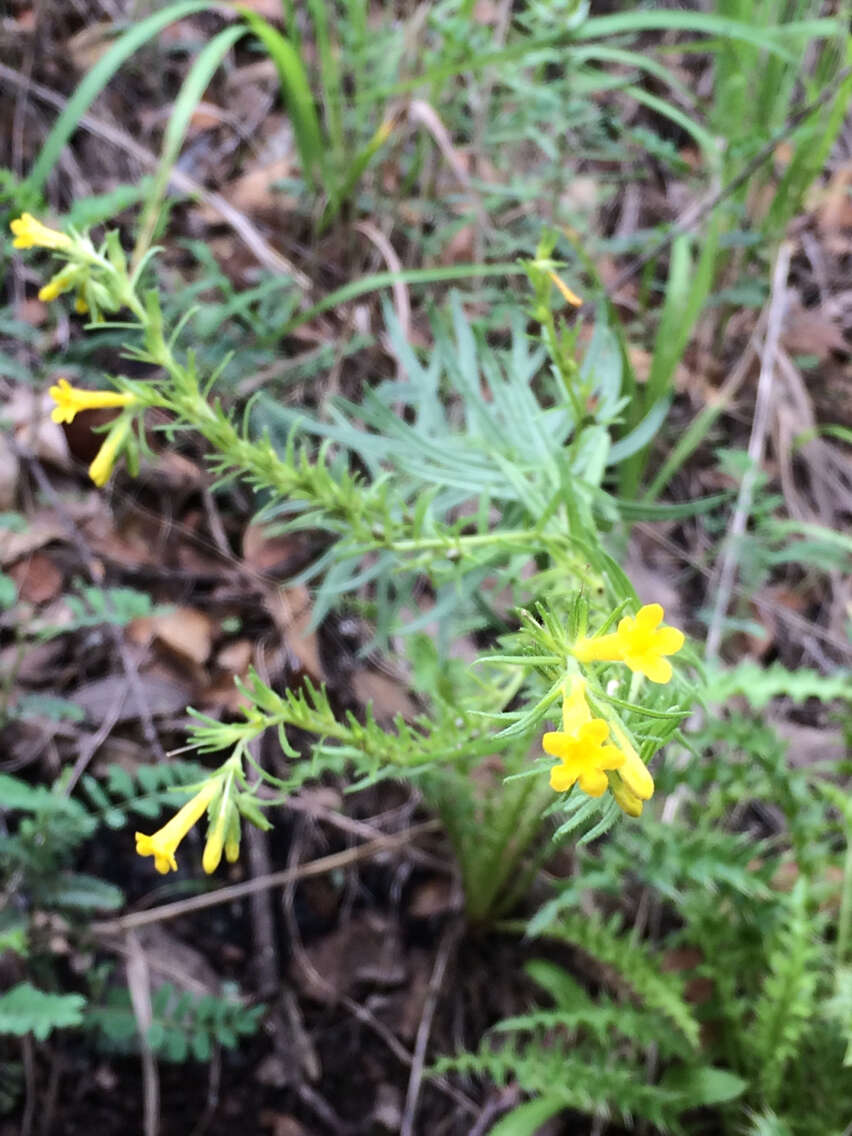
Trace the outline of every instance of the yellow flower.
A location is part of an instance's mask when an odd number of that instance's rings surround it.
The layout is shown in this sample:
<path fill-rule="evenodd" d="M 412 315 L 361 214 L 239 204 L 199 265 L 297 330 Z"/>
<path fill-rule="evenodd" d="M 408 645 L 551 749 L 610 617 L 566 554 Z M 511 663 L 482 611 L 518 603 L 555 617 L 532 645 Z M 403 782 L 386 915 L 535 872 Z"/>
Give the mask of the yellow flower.
<path fill-rule="evenodd" d="M 202 858 L 202 866 L 205 873 L 209 875 L 216 871 L 221 861 L 225 840 L 225 832 L 227 817 L 227 810 L 224 806 L 220 810 L 214 822 L 209 828 Z"/>
<path fill-rule="evenodd" d="M 39 290 L 38 297 L 42 302 L 49 302 L 56 299 L 60 295 L 73 287 L 78 271 L 74 266 L 69 266 L 55 276 Z"/>
<path fill-rule="evenodd" d="M 135 832 L 136 852 L 141 856 L 154 856 L 155 868 L 160 874 L 166 874 L 171 870 L 177 870 L 175 852 L 181 841 L 203 815 L 211 802 L 221 789 L 221 779 L 214 777 L 203 785 L 200 791 L 171 818 L 164 826 L 151 836 Z"/>
<path fill-rule="evenodd" d="M 86 390 L 75 388 L 65 378 L 59 378 L 58 384 L 49 388 L 49 394 L 56 404 L 51 416 L 56 423 L 66 422 L 71 423 L 78 412 L 91 409 L 123 407 L 135 404 L 138 400 L 134 394 L 103 390 Z"/>
<path fill-rule="evenodd" d="M 642 813 L 644 802 L 630 790 L 628 786 L 621 781 L 617 773 L 609 778 L 610 789 L 616 802 L 625 814 L 634 817 L 639 817 Z"/>
<path fill-rule="evenodd" d="M 616 801 L 626 814 L 637 817 L 642 813 L 643 802 L 651 798 L 654 791 L 654 783 L 652 775 L 637 753 L 624 730 L 619 725 L 612 723 L 612 730 L 617 746 L 624 758 L 624 763 L 619 769 L 617 775 L 610 777 L 610 787 Z"/>
<path fill-rule="evenodd" d="M 96 486 L 100 488 L 106 484 L 111 474 L 117 458 L 129 432 L 131 424 L 128 417 L 124 416 L 118 420 L 115 427 L 107 434 L 106 438 L 89 467 L 89 475 Z"/>
<path fill-rule="evenodd" d="M 13 247 L 20 249 L 28 249 L 34 247 L 39 247 L 56 250 L 67 250 L 73 243 L 71 238 L 67 234 L 46 227 L 29 213 L 25 212 L 21 217 L 11 221 L 10 227 L 14 236 Z"/>
<path fill-rule="evenodd" d="M 666 683 L 672 678 L 672 667 L 666 656 L 676 654 L 686 641 L 683 633 L 675 628 L 661 625 L 664 615 L 661 604 L 644 605 L 634 617 L 626 616 L 620 621 L 616 632 L 594 638 L 580 638 L 573 648 L 573 654 L 580 662 L 599 661 L 616 661 L 625 663 L 634 673 L 640 673 L 655 683 Z"/>
<path fill-rule="evenodd" d="M 226 860 L 230 863 L 238 862 L 240 845 L 239 836 L 239 830 L 237 830 L 237 835 L 227 839 L 225 843 L 225 854 Z"/>
<path fill-rule="evenodd" d="M 642 761 L 623 729 L 618 724 L 612 723 L 612 730 L 616 744 L 625 757 L 625 762 L 619 771 L 619 776 L 633 794 L 643 800 L 649 800 L 652 796 L 655 788 L 653 778 L 647 767 Z"/>
<path fill-rule="evenodd" d="M 601 797 L 608 787 L 607 770 L 616 770 L 624 764 L 625 756 L 613 745 L 605 743 L 610 729 L 604 719 L 592 718 L 585 696 L 585 682 L 579 677 L 574 679 L 570 694 L 565 694 L 563 699 L 562 730 L 545 733 L 541 743 L 546 754 L 560 758 L 561 763 L 551 770 L 550 785 L 557 792 L 567 791 L 578 781 L 581 790 L 592 797 Z"/>
<path fill-rule="evenodd" d="M 567 303 L 574 307 L 581 307 L 583 302 L 581 298 L 576 295 L 554 271 L 550 271 L 548 275 L 551 280 L 556 286 Z"/>

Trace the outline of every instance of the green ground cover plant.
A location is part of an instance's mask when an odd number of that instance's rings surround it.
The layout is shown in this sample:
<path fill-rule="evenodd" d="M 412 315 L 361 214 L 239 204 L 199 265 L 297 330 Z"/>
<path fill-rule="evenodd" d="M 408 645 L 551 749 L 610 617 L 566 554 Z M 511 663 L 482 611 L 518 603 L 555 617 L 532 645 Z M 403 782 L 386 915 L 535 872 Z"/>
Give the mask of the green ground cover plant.
<path fill-rule="evenodd" d="M 247 830 L 273 831 L 284 804 L 311 784 L 341 784 L 348 795 L 398 782 L 412 786 L 451 844 L 468 935 L 516 941 L 525 959 L 527 1004 L 433 1059 L 426 1079 L 469 1086 L 482 1078 L 513 1093 L 490 1133 L 531 1136 L 556 1116 L 613 1131 L 848 1136 L 852 1104 L 852 821 L 843 759 L 792 766 L 767 704 L 814 705 L 849 732 L 849 672 L 704 659 L 699 619 L 689 616 L 690 638 L 666 620 L 661 594 L 641 600 L 624 562 L 635 526 L 657 522 L 722 525 L 734 502 L 733 487 L 666 500 L 664 491 L 706 441 L 716 418 L 700 413 L 676 444 L 659 446 L 696 325 L 712 305 L 707 340 L 721 344 L 736 306 L 730 290 L 765 279 L 769 258 L 840 133 L 851 87 L 847 27 L 816 4 L 721 4 L 711 13 L 643 9 L 595 15 L 585 3 L 532 3 L 508 21 L 499 44 L 463 0 L 427 6 L 423 48 L 417 53 L 389 23 L 372 37 L 368 4 L 310 2 L 303 11 L 285 2 L 283 24 L 236 6 L 198 52 L 177 92 L 153 177 L 138 189 L 131 238 L 112 222 L 117 198 L 75 203 L 66 219 L 50 222 L 43 197 L 51 170 L 92 102 L 133 53 L 176 21 L 226 9 L 196 2 L 169 5 L 127 26 L 76 89 L 23 180 L 8 173 L 0 188 L 15 251 L 39 250 L 39 300 L 71 307 L 86 327 L 51 369 L 52 421 L 70 427 L 87 411 L 107 411 L 87 474 L 100 491 L 190 446 L 203 453 L 213 498 L 249 491 L 254 522 L 273 538 L 309 537 L 311 553 L 288 583 L 310 589 L 312 631 L 334 615 L 358 622 L 361 657 L 391 657 L 404 674 L 413 709 L 392 719 L 342 707 L 338 692 L 308 677 L 284 686 L 252 667 L 238 681 L 240 709 L 221 715 L 188 710 L 181 758 L 91 774 L 67 766 L 45 785 L 15 771 L 0 773 L 1 949 L 15 958 L 19 979 L 0 995 L 0 1037 L 21 1039 L 21 1056 L 0 1078 L 0 1107 L 32 1106 L 34 1055 L 56 1032 L 73 1031 L 96 1051 L 183 1064 L 249 1045 L 268 1009 L 236 984 L 203 995 L 160 984 L 145 1015 L 119 967 L 103 961 L 72 977 L 58 939 L 94 959 L 93 931 L 119 927 L 126 889 L 75 865 L 107 832 L 133 846 L 151 886 L 181 867 L 213 877 L 246 860 Z M 195 281 L 170 294 L 161 265 L 172 249 L 168 192 L 194 111 L 226 59 L 249 46 L 273 60 L 299 158 L 294 217 L 314 246 L 386 210 L 416 254 L 389 271 L 364 273 L 323 295 L 297 269 L 236 290 L 203 241 L 185 243 Z M 620 100 L 645 107 L 688 143 L 710 196 L 692 220 L 630 237 L 645 266 L 633 314 L 614 302 L 596 266 L 604 253 L 631 251 L 577 230 L 577 202 L 563 202 L 558 168 L 578 141 L 604 161 L 627 150 L 687 173 L 681 150 L 645 126 L 618 123 Z M 823 573 L 848 571 L 850 543 L 843 533 L 778 516 L 780 501 L 759 483 L 739 554 L 744 596 L 784 568 Z M 73 702 L 13 696 L 25 646 L 159 614 L 146 593 L 77 582 L 68 622 L 18 622 L 15 661 L 0 686 L 0 729 L 39 716 L 74 721 Z M 295 331 L 338 306 L 401 284 L 424 290 L 425 348 L 389 299 L 376 305 L 380 330 L 319 347 L 293 374 L 241 396 L 254 370 L 272 365 Z M 515 181 L 455 171 L 468 203 L 454 212 L 434 184 L 434 157 L 470 109 L 480 152 L 527 160 Z M 343 394 L 283 397 L 381 338 L 398 367 Z M 645 50 L 646 36 L 666 31 L 685 56 L 700 50 L 714 59 L 713 99 L 703 113 L 683 75 Z M 473 227 L 474 264 L 435 265 L 431 245 L 441 224 Z M 377 164 L 395 153 L 401 170 L 395 193 L 383 202 Z M 0 610 L 13 614 L 19 598 L 14 577 L 0 573 Z M 765 162 L 782 139 L 789 148 L 780 182 Z M 23 511 L 0 514 L 0 535 L 27 529 Z M 520 205 L 520 223 L 499 229 L 489 218 Z M 415 1132 L 418 1081 L 401 1128 Z M 636 347 L 648 346 L 647 375 L 636 376 Z M 189 850 L 193 829 L 204 829 L 200 857 Z M 753 71 L 762 73 L 756 98 L 743 84 Z M 418 194 L 433 218 L 404 208 Z M 271 738 L 284 767 L 263 760 Z M 11 355 L 2 377 L 22 382 Z"/>

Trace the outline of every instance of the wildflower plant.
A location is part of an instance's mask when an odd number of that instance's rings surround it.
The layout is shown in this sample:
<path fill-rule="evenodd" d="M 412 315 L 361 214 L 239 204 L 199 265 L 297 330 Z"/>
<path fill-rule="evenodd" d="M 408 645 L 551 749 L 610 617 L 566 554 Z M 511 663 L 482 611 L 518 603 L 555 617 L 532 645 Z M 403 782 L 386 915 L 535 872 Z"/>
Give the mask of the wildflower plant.
<path fill-rule="evenodd" d="M 533 295 L 530 313 L 541 327 L 541 344 L 531 348 L 521 314 L 514 319 L 512 353 L 500 357 L 476 339 L 455 299 L 450 330 L 436 318 L 434 356 L 426 366 L 414 354 L 388 312 L 388 329 L 408 373 L 406 382 L 380 384 L 355 408 L 341 399 L 328 419 L 292 413 L 258 396 L 240 428 L 210 392 L 221 372 L 201 376 L 192 351 L 177 346 L 192 313 L 167 330 L 156 291 L 142 286 L 147 259 L 131 269 L 114 230 L 97 248 L 86 233 L 51 229 L 26 214 L 12 225 L 18 248 L 45 247 L 64 262 L 42 291 L 48 300 L 73 290 L 92 327 L 117 326 L 128 330 L 127 356 L 160 369 L 153 381 L 113 376 L 111 388 L 84 392 L 60 378 L 51 389 L 57 422 L 96 406 L 118 410 L 88 473 L 102 487 L 122 461 L 133 475 L 142 457 L 151 457 L 143 426 L 146 410 L 161 410 L 167 440 L 191 429 L 206 440 L 219 485 L 240 477 L 264 497 L 260 518 L 281 530 L 310 529 L 326 533 L 327 549 L 302 578 L 316 584 L 316 619 L 337 604 L 354 605 L 374 628 L 374 647 L 401 642 L 424 713 L 383 729 L 367 706 L 365 719 L 336 713 L 323 687 L 275 690 L 253 673 L 243 685 L 246 707 L 238 721 L 225 722 L 195 714 L 191 742 L 198 751 L 223 758 L 180 810 L 155 834 L 136 833 L 137 849 L 160 873 L 176 869 L 178 844 L 206 816 L 205 872 L 238 855 L 242 820 L 266 827 L 265 811 L 281 798 L 257 795 L 262 783 L 285 794 L 327 771 L 355 770 L 354 788 L 388 776 L 414 778 L 442 817 L 459 855 L 470 914 L 483 919 L 512 906 L 549 850 L 553 814 L 563 835 L 582 829 L 588 840 L 625 815 L 635 821 L 654 792 L 648 762 L 688 713 L 694 691 L 671 661 L 685 644 L 681 631 L 664 625 L 659 604 L 642 605 L 607 545 L 606 531 L 620 531 L 620 506 L 605 488 L 609 469 L 647 443 L 648 422 L 624 434 L 619 349 L 602 312 L 582 365 L 576 361 L 575 333 L 552 305 L 573 310 L 581 301 L 563 280 L 548 236 L 526 267 Z M 287 779 L 276 778 L 255 762 L 249 743 L 273 729 L 291 763 Z M 451 656 L 455 641 L 472 633 L 493 644 L 471 668 Z M 309 759 L 293 747 L 293 729 L 314 737 Z M 423 614 L 414 599 L 425 588 L 432 601 Z"/>

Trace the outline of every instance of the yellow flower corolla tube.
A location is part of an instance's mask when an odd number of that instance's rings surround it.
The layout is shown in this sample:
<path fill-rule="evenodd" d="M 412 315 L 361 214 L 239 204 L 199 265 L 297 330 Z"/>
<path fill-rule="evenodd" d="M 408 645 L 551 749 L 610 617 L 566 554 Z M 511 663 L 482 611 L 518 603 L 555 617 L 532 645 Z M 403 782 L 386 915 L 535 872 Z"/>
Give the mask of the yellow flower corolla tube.
<path fill-rule="evenodd" d="M 205 873 L 209 875 L 216 871 L 220 863 L 225 843 L 225 835 L 227 816 L 227 811 L 226 807 L 221 807 L 216 819 L 209 829 L 202 857 L 202 866 Z"/>
<path fill-rule="evenodd" d="M 620 778 L 617 773 L 609 778 L 609 783 L 614 799 L 624 813 L 632 817 L 639 817 L 642 813 L 644 803 Z"/>
<path fill-rule="evenodd" d="M 625 758 L 624 764 L 619 768 L 619 777 L 633 795 L 642 800 L 649 800 L 654 792 L 654 781 L 650 772 L 639 756 L 625 732 L 616 724 L 612 724 L 612 730 L 617 747 Z"/>
<path fill-rule="evenodd" d="M 605 743 L 610 729 L 604 720 L 592 718 L 585 696 L 585 682 L 579 677 L 574 679 L 570 693 L 564 695 L 562 720 L 563 730 L 546 732 L 541 742 L 546 754 L 560 758 L 561 764 L 551 769 L 550 786 L 557 792 L 567 791 L 577 782 L 583 792 L 592 797 L 601 797 L 609 785 L 606 771 L 620 769 L 626 758 L 615 746 Z"/>
<path fill-rule="evenodd" d="M 41 302 L 48 302 L 54 300 L 63 293 L 73 288 L 78 271 L 74 266 L 70 266 L 56 275 L 39 290 L 38 297 Z"/>
<path fill-rule="evenodd" d="M 56 404 L 51 416 L 56 423 L 71 423 L 78 412 L 91 409 L 124 407 L 135 404 L 137 400 L 133 394 L 124 392 L 101 390 L 86 390 L 73 387 L 65 378 L 60 378 L 57 384 L 49 388 L 49 395 Z"/>
<path fill-rule="evenodd" d="M 178 870 L 175 855 L 177 847 L 189 831 L 205 813 L 210 803 L 221 790 L 221 778 L 213 778 L 204 784 L 199 792 L 176 813 L 164 826 L 151 836 L 135 832 L 137 854 L 141 856 L 153 856 L 156 871 L 165 875 L 171 870 Z"/>
<path fill-rule="evenodd" d="M 239 852 L 240 846 L 239 835 L 228 838 L 225 843 L 225 854 L 226 860 L 230 863 L 234 863 L 238 861 L 239 857 Z"/>
<path fill-rule="evenodd" d="M 89 467 L 89 475 L 94 484 L 100 488 L 106 484 L 111 474 L 118 456 L 130 430 L 130 420 L 124 416 L 107 435 L 105 440 Z"/>
<path fill-rule="evenodd" d="M 623 662 L 635 673 L 639 673 L 656 683 L 667 683 L 672 677 L 672 665 L 665 656 L 676 654 L 684 645 L 685 635 L 675 627 L 661 626 L 664 615 L 662 606 L 658 604 L 642 606 L 635 617 L 626 616 L 619 623 L 616 632 L 594 638 L 582 638 L 574 645 L 573 654 L 580 662 L 601 661 Z"/>
<path fill-rule="evenodd" d="M 578 307 L 582 306 L 583 300 L 573 292 L 563 280 L 553 270 L 548 273 L 550 279 L 556 286 L 567 303 L 574 307 Z"/>
<path fill-rule="evenodd" d="M 11 221 L 10 226 L 11 230 L 14 235 L 13 247 L 20 249 L 39 247 L 56 250 L 67 250 L 73 243 L 71 238 L 66 234 L 60 231 L 51 229 L 40 222 L 29 213 L 25 212 L 18 218 Z"/>

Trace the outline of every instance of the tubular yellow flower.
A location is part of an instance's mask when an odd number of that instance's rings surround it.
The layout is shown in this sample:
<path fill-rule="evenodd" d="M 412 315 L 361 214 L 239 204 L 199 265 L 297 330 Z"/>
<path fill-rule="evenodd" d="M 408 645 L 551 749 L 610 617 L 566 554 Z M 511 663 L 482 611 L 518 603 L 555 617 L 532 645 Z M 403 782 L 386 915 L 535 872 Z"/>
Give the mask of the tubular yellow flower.
<path fill-rule="evenodd" d="M 239 836 L 227 839 L 225 843 L 225 854 L 226 860 L 230 863 L 234 863 L 238 861 L 239 857 L 239 851 L 240 847 Z"/>
<path fill-rule="evenodd" d="M 556 286 L 562 295 L 566 303 L 574 307 L 578 307 L 582 306 L 583 300 L 572 291 L 556 272 L 551 271 L 547 274 L 551 280 Z"/>
<path fill-rule="evenodd" d="M 38 297 L 42 302 L 50 302 L 66 291 L 70 290 L 74 285 L 75 278 L 78 273 L 75 267 L 71 266 L 56 275 L 39 290 Z"/>
<path fill-rule="evenodd" d="M 563 730 L 546 732 L 541 742 L 546 754 L 560 758 L 561 764 L 554 767 L 550 774 L 550 785 L 557 792 L 567 791 L 578 781 L 581 790 L 591 797 L 601 797 L 609 785 L 606 771 L 620 769 L 626 758 L 615 746 L 605 743 L 610 729 L 604 720 L 592 718 L 585 696 L 585 682 L 580 678 L 575 678 L 570 693 L 563 696 Z"/>
<path fill-rule="evenodd" d="M 96 486 L 100 488 L 106 484 L 111 474 L 117 458 L 130 430 L 130 419 L 125 416 L 120 418 L 115 427 L 108 433 L 104 442 L 89 467 L 89 475 Z"/>
<path fill-rule="evenodd" d="M 663 684 L 672 678 L 672 667 L 666 656 L 676 654 L 686 641 L 683 633 L 675 628 L 661 625 L 664 615 L 662 606 L 658 604 L 642 606 L 635 617 L 626 616 L 620 621 L 616 632 L 594 638 L 582 638 L 574 645 L 573 654 L 580 662 L 599 661 L 616 661 L 625 663 L 634 673 L 641 673 L 651 681 Z"/>
<path fill-rule="evenodd" d="M 625 814 L 634 817 L 638 817 L 642 814 L 643 802 L 620 778 L 619 774 L 615 774 L 609 778 L 609 783 L 614 799 Z"/>
<path fill-rule="evenodd" d="M 20 249 L 28 249 L 34 247 L 39 247 L 56 250 L 67 250 L 73 243 L 71 238 L 66 234 L 60 231 L 51 229 L 41 223 L 29 213 L 25 212 L 18 218 L 11 221 L 10 226 L 11 230 L 14 235 L 13 247 Z"/>
<path fill-rule="evenodd" d="M 226 807 L 221 807 L 213 825 L 209 828 L 202 858 L 202 866 L 205 873 L 209 875 L 216 871 L 221 861 L 225 840 L 225 834 L 227 815 Z"/>
<path fill-rule="evenodd" d="M 647 767 L 642 761 L 625 732 L 614 722 L 611 727 L 616 745 L 625 758 L 624 764 L 619 768 L 619 776 L 631 793 L 642 800 L 649 800 L 652 796 L 655 788 L 653 778 Z"/>
<path fill-rule="evenodd" d="M 57 384 L 49 388 L 49 394 L 56 404 L 51 416 L 56 423 L 66 422 L 71 423 L 78 412 L 90 409 L 124 407 L 132 405 L 138 401 L 135 395 L 123 392 L 102 390 L 86 390 L 75 388 L 64 378 L 60 378 Z"/>
<path fill-rule="evenodd" d="M 161 874 L 166 874 L 171 870 L 177 870 L 176 849 L 185 836 L 204 814 L 209 805 L 221 788 L 221 779 L 213 778 L 202 786 L 201 790 L 170 819 L 164 826 L 151 836 L 135 832 L 137 854 L 141 856 L 153 856 L 156 870 Z"/>

